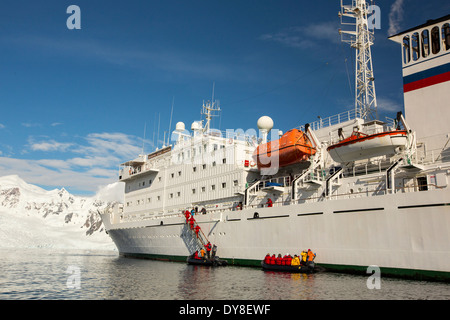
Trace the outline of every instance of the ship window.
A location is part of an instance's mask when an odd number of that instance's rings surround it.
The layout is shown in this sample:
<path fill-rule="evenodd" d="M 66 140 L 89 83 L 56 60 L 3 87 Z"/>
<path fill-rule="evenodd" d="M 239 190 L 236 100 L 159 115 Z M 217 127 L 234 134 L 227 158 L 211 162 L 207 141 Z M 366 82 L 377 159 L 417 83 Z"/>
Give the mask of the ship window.
<path fill-rule="evenodd" d="M 147 201 L 149 203 L 151 203 L 151 198 L 148 198 Z"/>
<path fill-rule="evenodd" d="M 422 31 L 422 43 L 421 41 L 422 47 L 422 56 L 425 58 L 429 56 L 430 52 L 429 36 L 429 32 L 427 29 Z"/>
<path fill-rule="evenodd" d="M 192 194 L 195 194 L 196 193 L 196 189 L 194 189 L 196 188 L 192 189 Z"/>
<path fill-rule="evenodd" d="M 205 192 L 206 191 L 206 187 L 202 187 L 202 192 Z"/>
<path fill-rule="evenodd" d="M 406 64 L 410 62 L 410 40 L 409 36 L 405 36 L 403 39 L 403 60 L 404 64 Z"/>
<path fill-rule="evenodd" d="M 211 190 L 214 191 L 215 189 L 215 185 L 211 185 Z"/>
<path fill-rule="evenodd" d="M 181 176 L 181 173 L 183 172 L 179 171 L 178 172 L 178 176 Z"/>
<path fill-rule="evenodd" d="M 418 177 L 417 179 L 418 187 L 419 191 L 427 191 L 428 189 L 427 181 L 427 177 Z"/>
<path fill-rule="evenodd" d="M 181 192 L 177 192 L 177 197 L 180 197 L 181 196 Z"/>
<path fill-rule="evenodd" d="M 174 173 L 171 173 L 171 178 L 174 178 Z"/>
<path fill-rule="evenodd" d="M 198 167 L 193 167 L 193 172 L 196 172 L 197 168 Z"/>
<path fill-rule="evenodd" d="M 202 167 L 204 171 L 206 168 L 206 164 L 203 164 Z"/>
<path fill-rule="evenodd" d="M 212 166 L 216 166 L 216 161 L 213 161 Z"/>
<path fill-rule="evenodd" d="M 223 158 L 222 163 L 225 164 L 226 164 L 226 158 Z"/>
<path fill-rule="evenodd" d="M 450 48 L 450 24 L 448 23 L 447 23 L 443 25 L 442 29 L 443 47 L 445 50 L 449 50 Z"/>
<path fill-rule="evenodd" d="M 412 46 L 412 57 L 414 61 L 416 61 L 420 58 L 419 43 L 419 35 L 417 32 L 413 34 L 411 38 Z"/>
<path fill-rule="evenodd" d="M 222 184 L 222 188 L 226 188 L 226 182 L 223 182 Z"/>
<path fill-rule="evenodd" d="M 239 184 L 238 180 L 234 180 L 234 182 L 233 182 L 235 187 L 238 186 L 238 182 Z"/>
<path fill-rule="evenodd" d="M 170 199 L 174 198 L 173 197 L 173 193 L 170 193 L 169 196 Z"/>
<path fill-rule="evenodd" d="M 431 32 L 431 33 L 432 53 L 435 54 L 439 53 L 440 49 L 440 37 L 439 26 L 438 28 L 437 26 L 433 28 Z"/>

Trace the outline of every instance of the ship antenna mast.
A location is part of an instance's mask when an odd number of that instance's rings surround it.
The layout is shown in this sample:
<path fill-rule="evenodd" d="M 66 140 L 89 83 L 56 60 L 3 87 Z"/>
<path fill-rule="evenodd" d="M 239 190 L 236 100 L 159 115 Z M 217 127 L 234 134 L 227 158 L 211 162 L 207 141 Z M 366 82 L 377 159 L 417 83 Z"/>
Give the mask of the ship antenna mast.
<path fill-rule="evenodd" d="M 356 31 L 346 31 L 339 29 L 340 34 L 343 42 L 350 44 L 352 48 L 356 49 L 355 95 L 355 110 L 356 116 L 360 116 L 361 118 L 374 120 L 378 118 L 377 109 L 377 102 L 375 88 L 373 68 L 372 62 L 371 47 L 374 41 L 374 32 L 369 30 L 368 15 L 371 13 L 366 0 L 352 0 L 352 5 L 344 5 L 343 0 L 341 0 L 341 12 L 339 12 L 339 16 L 343 25 L 351 25 L 356 27 Z M 346 18 L 355 19 L 350 22 L 344 21 Z"/>
<path fill-rule="evenodd" d="M 206 123 L 203 129 L 204 134 L 205 133 L 209 132 L 210 128 L 210 122 L 213 116 L 217 116 L 216 112 L 220 112 L 220 110 L 219 101 L 215 101 L 214 99 L 214 95 L 215 83 L 213 85 L 212 97 L 212 101 L 203 102 L 202 110 L 202 114 L 204 114 L 206 119 Z"/>

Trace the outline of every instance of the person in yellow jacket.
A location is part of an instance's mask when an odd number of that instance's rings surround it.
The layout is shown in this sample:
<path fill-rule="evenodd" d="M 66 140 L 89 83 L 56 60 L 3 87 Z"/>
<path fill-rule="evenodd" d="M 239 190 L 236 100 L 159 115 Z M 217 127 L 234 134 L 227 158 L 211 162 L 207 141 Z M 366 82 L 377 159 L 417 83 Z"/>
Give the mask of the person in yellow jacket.
<path fill-rule="evenodd" d="M 300 260 L 298 256 L 296 255 L 295 255 L 291 262 L 291 266 L 299 266 L 300 264 Z"/>
<path fill-rule="evenodd" d="M 304 249 L 301 253 L 301 264 L 306 264 L 307 259 L 307 255 L 308 256 L 306 251 Z"/>

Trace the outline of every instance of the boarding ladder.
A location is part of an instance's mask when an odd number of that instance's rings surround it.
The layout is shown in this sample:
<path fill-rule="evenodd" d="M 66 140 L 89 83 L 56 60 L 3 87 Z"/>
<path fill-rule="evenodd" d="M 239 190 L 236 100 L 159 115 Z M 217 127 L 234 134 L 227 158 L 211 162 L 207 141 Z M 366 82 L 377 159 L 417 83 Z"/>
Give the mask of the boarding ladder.
<path fill-rule="evenodd" d="M 208 238 L 205 235 L 195 219 L 194 220 L 192 226 L 192 228 L 190 222 L 187 218 L 186 220 L 186 224 L 188 229 L 191 233 L 195 240 L 196 239 L 198 244 L 200 248 L 206 248 L 206 246 L 209 242 Z M 198 226 L 198 233 L 195 231 L 197 226 Z"/>

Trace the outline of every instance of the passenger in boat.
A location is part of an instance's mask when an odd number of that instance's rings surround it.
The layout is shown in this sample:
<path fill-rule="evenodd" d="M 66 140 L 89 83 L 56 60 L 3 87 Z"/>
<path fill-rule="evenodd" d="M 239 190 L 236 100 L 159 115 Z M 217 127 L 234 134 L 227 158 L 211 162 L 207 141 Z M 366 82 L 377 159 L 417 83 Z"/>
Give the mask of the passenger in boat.
<path fill-rule="evenodd" d="M 205 259 L 205 250 L 202 248 L 200 251 L 200 257 L 198 258 L 202 259 Z"/>
<path fill-rule="evenodd" d="M 207 242 L 209 243 L 205 246 L 206 248 L 208 259 L 210 259 L 210 254 L 212 247 L 210 242 Z"/>
<path fill-rule="evenodd" d="M 275 265 L 276 263 L 276 257 L 274 253 L 271 257 L 270 262 L 271 265 Z"/>
<path fill-rule="evenodd" d="M 273 202 L 272 202 L 271 198 L 268 198 L 267 203 L 266 201 L 267 207 L 272 207 L 273 206 Z"/>
<path fill-rule="evenodd" d="M 291 265 L 294 266 L 299 266 L 300 264 L 300 260 L 298 256 L 296 255 L 294 255 L 294 257 L 291 262 Z"/>
<path fill-rule="evenodd" d="M 291 255 L 288 253 L 286 259 L 286 265 L 290 266 L 292 262 L 292 258 L 293 259 Z"/>
<path fill-rule="evenodd" d="M 199 250 L 195 251 L 194 256 L 193 254 L 194 259 L 200 259 L 198 255 L 198 251 Z"/>
<path fill-rule="evenodd" d="M 301 253 L 301 259 L 300 263 L 301 265 L 305 265 L 307 260 L 307 253 L 304 249 Z"/>
<path fill-rule="evenodd" d="M 269 253 L 265 256 L 264 263 L 266 264 L 270 264 L 271 260 L 270 254 Z"/>
<path fill-rule="evenodd" d="M 237 206 L 236 205 L 236 210 L 242 210 L 243 206 L 242 202 L 239 202 Z"/>
<path fill-rule="evenodd" d="M 190 213 L 191 213 L 192 218 L 195 214 L 195 209 L 193 208 Z"/>
<path fill-rule="evenodd" d="M 276 259 L 276 264 L 278 265 L 282 265 L 282 258 L 281 254 L 278 254 L 277 258 Z"/>
<path fill-rule="evenodd" d="M 308 257 L 308 262 L 312 262 L 316 256 L 315 252 L 314 254 L 309 248 L 307 253 Z"/>

